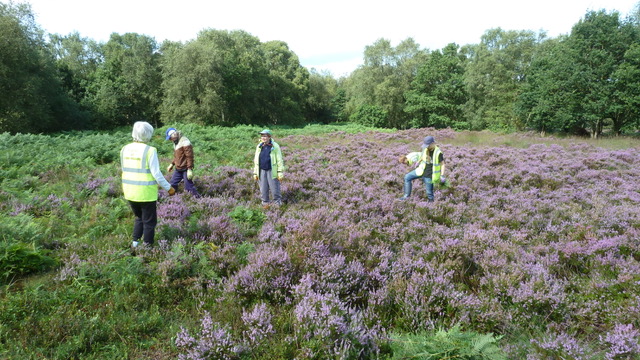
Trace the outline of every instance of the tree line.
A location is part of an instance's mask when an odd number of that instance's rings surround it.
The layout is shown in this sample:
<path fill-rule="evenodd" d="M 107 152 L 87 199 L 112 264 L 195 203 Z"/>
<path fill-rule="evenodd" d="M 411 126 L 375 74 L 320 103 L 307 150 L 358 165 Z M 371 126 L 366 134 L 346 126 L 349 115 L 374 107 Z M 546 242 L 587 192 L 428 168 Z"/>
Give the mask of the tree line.
<path fill-rule="evenodd" d="M 364 49 L 364 63 L 348 76 L 337 79 L 330 74 L 303 67 L 295 53 L 282 41 L 263 42 L 245 31 L 202 30 L 193 41 L 181 42 L 164 41 L 159 45 L 153 37 L 134 33 L 112 34 L 105 44 L 76 34 L 45 34 L 35 21 L 30 4 L 0 4 L 0 132 L 50 132 L 87 129 L 106 130 L 144 120 L 157 126 L 174 122 L 227 126 L 246 124 L 299 126 L 304 124 L 349 121 L 371 126 L 406 129 L 424 127 L 504 131 L 528 130 L 597 136 L 608 130 L 614 134 L 633 133 L 640 127 L 640 22 L 635 14 L 624 19 L 617 11 L 590 11 L 574 25 L 569 34 L 550 39 L 544 32 L 502 30 L 498 28 L 487 30 L 479 43 L 461 46 L 453 43 L 439 50 L 422 49 L 411 37 L 393 47 L 387 39 L 380 39 Z"/>

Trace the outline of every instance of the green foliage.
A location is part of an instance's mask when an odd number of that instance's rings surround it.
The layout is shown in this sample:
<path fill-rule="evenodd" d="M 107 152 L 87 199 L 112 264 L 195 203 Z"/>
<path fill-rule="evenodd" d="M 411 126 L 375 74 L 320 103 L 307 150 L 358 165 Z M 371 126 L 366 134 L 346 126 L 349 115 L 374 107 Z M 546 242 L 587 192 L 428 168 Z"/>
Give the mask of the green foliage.
<path fill-rule="evenodd" d="M 1 223 L 0 221 L 0 239 L 3 242 L 21 242 L 26 243 L 37 242 L 41 240 L 45 231 L 40 225 L 36 223 L 31 215 L 25 214 L 16 214 L 18 215 L 5 217 Z"/>
<path fill-rule="evenodd" d="M 282 124 L 297 125 L 303 122 L 303 110 L 308 93 L 308 71 L 301 66 L 296 55 L 290 51 L 286 43 L 279 41 L 261 43 L 259 39 L 243 31 L 224 31 L 211 29 L 200 32 L 197 39 L 184 45 L 167 45 L 163 61 L 163 86 L 165 97 L 161 107 L 162 119 L 166 123 L 178 120 L 182 122 L 226 126 L 244 124 Z"/>
<path fill-rule="evenodd" d="M 351 121 L 367 126 L 378 127 L 384 127 L 386 123 L 387 119 L 387 113 L 381 107 L 374 105 L 368 105 L 364 104 L 351 117 Z"/>
<path fill-rule="evenodd" d="M 218 277 L 216 273 L 211 266 L 209 257 L 209 251 L 214 251 L 211 245 L 204 242 L 200 242 L 193 244 L 187 244 L 183 242 L 178 241 L 171 243 L 171 249 L 166 259 L 162 263 L 157 264 L 157 268 L 163 276 L 164 281 L 170 283 L 176 282 L 178 284 L 183 280 L 194 277 L 201 277 L 205 279 L 214 279 Z"/>
<path fill-rule="evenodd" d="M 306 101 L 308 110 L 307 118 L 312 119 L 322 123 L 329 123 L 339 118 L 345 102 L 344 93 L 344 89 L 338 92 L 338 83 L 331 75 L 319 73 L 312 69 L 309 79 L 309 95 Z"/>
<path fill-rule="evenodd" d="M 458 46 L 450 43 L 442 52 L 434 51 L 419 71 L 411 86 L 411 90 L 405 94 L 406 104 L 405 111 L 413 116 L 410 124 L 412 128 L 427 127 L 433 127 L 440 128 L 449 126 L 458 129 L 466 128 L 467 124 L 463 119 L 462 106 L 467 100 L 466 92 L 464 88 L 464 69 L 466 57 L 458 52 Z"/>
<path fill-rule="evenodd" d="M 88 88 L 94 80 L 97 71 L 100 65 L 103 61 L 102 46 L 95 41 L 85 37 L 81 37 L 77 31 L 66 36 L 58 34 L 49 34 L 49 46 L 53 55 L 56 60 L 56 65 L 60 74 L 63 86 L 75 101 L 87 108 L 86 99 Z"/>
<path fill-rule="evenodd" d="M 3 40 L 0 44 L 0 76 L 3 80 L 0 84 L 0 132 L 31 132 L 54 131 L 83 127 L 86 119 L 77 106 L 63 90 L 52 58 L 49 54 L 42 31 L 34 21 L 34 17 L 29 4 L 0 3 L 0 36 Z"/>
<path fill-rule="evenodd" d="M 637 76 L 639 65 L 635 58 L 633 44 L 637 43 L 639 36 L 637 27 L 626 21 L 622 21 L 618 12 L 590 11 L 584 18 L 574 26 L 570 35 L 542 46 L 538 49 L 527 78 L 527 83 L 518 99 L 517 108 L 520 116 L 527 119 L 528 125 L 539 131 L 567 132 L 572 134 L 598 136 L 604 131 L 604 127 L 610 122 L 613 132 L 618 134 L 624 129 L 637 126 L 636 105 L 640 96 L 637 91 Z"/>
<path fill-rule="evenodd" d="M 344 111 L 351 121 L 355 119 L 363 119 L 362 109 L 368 107 L 374 107 L 385 113 L 384 119 L 376 118 L 377 122 L 366 121 L 360 123 L 372 126 L 391 128 L 408 128 L 409 115 L 404 111 L 405 102 L 404 95 L 409 89 L 418 69 L 424 62 L 427 56 L 427 52 L 420 49 L 418 44 L 411 38 L 407 38 L 394 48 L 388 39 L 379 39 L 373 44 L 365 48 L 364 57 L 364 65 L 353 72 L 344 84 L 347 100 Z"/>
<path fill-rule="evenodd" d="M 381 38 L 365 48 L 363 64 L 347 77 L 336 79 L 330 74 L 307 70 L 285 41 L 277 40 L 264 42 L 243 30 L 230 31 L 205 29 L 193 40 L 184 43 L 167 41 L 160 46 L 151 37 L 134 33 L 113 34 L 107 43 L 99 43 L 75 33 L 67 35 L 49 34 L 48 39 L 35 21 L 29 4 L 0 4 L 0 35 L 5 40 L 0 47 L 0 131 L 30 133 L 85 129 L 113 129 L 142 119 L 155 125 L 175 123 L 227 126 L 246 124 L 300 126 L 306 123 L 326 123 L 351 120 L 369 126 L 392 128 L 432 127 L 507 132 L 529 128 L 539 131 L 598 136 L 607 131 L 617 134 L 632 133 L 639 127 L 637 82 L 640 66 L 635 45 L 640 37 L 636 17 L 621 20 L 619 12 L 590 11 L 573 28 L 571 34 L 548 40 L 544 32 L 487 30 L 479 44 L 448 45 L 441 50 L 431 51 L 422 48 L 410 37 L 393 47 L 389 40 Z"/>
<path fill-rule="evenodd" d="M 471 129 L 476 130 L 489 129 L 498 131 L 515 130 L 522 128 L 519 118 L 515 114 L 513 105 L 517 95 L 526 78 L 527 71 L 534 52 L 541 38 L 545 38 L 543 33 L 538 35 L 531 31 L 506 31 L 499 28 L 486 31 L 478 45 L 471 46 L 465 49 L 469 54 L 469 61 L 466 68 L 465 79 L 469 100 L 465 105 L 465 113 Z"/>
<path fill-rule="evenodd" d="M 4 241 L 0 243 L 0 283 L 10 282 L 17 277 L 23 276 L 47 270 L 52 268 L 57 264 L 56 260 L 46 255 L 47 251 L 35 248 L 33 244 L 29 245 L 21 242 L 11 243 Z"/>
<path fill-rule="evenodd" d="M 253 243 L 247 242 L 242 242 L 244 243 L 238 245 L 236 249 L 238 259 L 240 263 L 245 264 L 247 263 L 247 259 L 249 255 L 255 251 L 255 246 Z"/>
<path fill-rule="evenodd" d="M 159 346 L 161 337 L 167 342 L 179 330 L 175 328 L 166 333 L 167 325 L 176 321 L 175 310 L 169 310 L 191 301 L 191 297 L 175 293 L 173 288 L 161 287 L 161 277 L 151 272 L 148 264 L 140 257 L 125 256 L 120 252 L 105 254 L 102 264 L 87 261 L 80 264 L 68 264 L 77 273 L 65 282 L 66 286 L 61 286 L 56 282 L 48 282 L 11 291 L 5 294 L 0 304 L 0 340 L 5 347 L 1 349 L 4 358 L 23 358 L 42 357 L 56 359 L 83 358 L 93 359 L 106 358 L 155 358 L 159 357 L 176 358 L 168 354 L 172 350 L 152 350 L 156 355 L 143 355 L 151 348 Z M 39 329 L 37 337 L 32 332 L 34 327 Z"/>
<path fill-rule="evenodd" d="M 127 124 L 140 120 L 156 123 L 159 118 L 158 108 L 162 100 L 161 90 L 160 56 L 155 40 L 148 36 L 131 33 L 121 35 L 114 33 L 103 47 L 104 57 L 104 63 L 97 69 L 95 79 L 90 85 L 87 100 L 96 114 L 97 121 L 94 128 L 108 129 Z"/>
<path fill-rule="evenodd" d="M 472 331 L 468 332 L 463 332 L 458 324 L 449 330 L 439 330 L 434 333 L 404 334 L 393 334 L 391 337 L 391 348 L 394 356 L 390 359 L 417 359 L 432 360 L 443 359 L 488 360 L 496 360 L 507 359 L 507 357 L 497 344 L 501 337 L 496 337 L 492 334 L 480 334 Z"/>
<path fill-rule="evenodd" d="M 231 217 L 236 223 L 240 225 L 244 228 L 246 233 L 251 234 L 255 234 L 259 231 L 263 224 L 266 219 L 266 216 L 262 210 L 249 208 L 242 206 L 238 206 L 229 213 L 229 217 Z"/>

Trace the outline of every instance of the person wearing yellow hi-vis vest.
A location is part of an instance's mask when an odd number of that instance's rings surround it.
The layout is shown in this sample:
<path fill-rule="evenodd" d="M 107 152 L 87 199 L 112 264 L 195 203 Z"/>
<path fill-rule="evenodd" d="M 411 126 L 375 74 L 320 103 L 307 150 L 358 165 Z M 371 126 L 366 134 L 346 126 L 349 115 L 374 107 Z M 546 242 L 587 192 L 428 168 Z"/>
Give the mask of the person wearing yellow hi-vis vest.
<path fill-rule="evenodd" d="M 446 180 L 444 176 L 445 169 L 444 156 L 441 150 L 435 143 L 435 138 L 432 136 L 426 136 L 423 141 L 421 154 L 419 160 L 416 164 L 416 168 L 404 176 L 404 195 L 398 200 L 405 200 L 410 197 L 412 190 L 412 181 L 421 177 L 424 182 L 428 201 L 431 202 L 434 200 L 434 183 L 438 181 L 444 184 Z"/>
<path fill-rule="evenodd" d="M 156 148 L 146 144 L 152 137 L 154 130 L 152 126 L 146 122 L 139 121 L 134 124 L 132 132 L 133 142 L 124 146 L 120 152 L 122 175 L 122 185 L 124 196 L 128 201 L 135 216 L 133 231 L 133 240 L 132 247 L 137 247 L 141 238 L 147 246 L 153 244 L 157 219 L 156 203 L 158 199 L 158 186 L 167 190 L 170 196 L 176 193 L 161 172 Z"/>

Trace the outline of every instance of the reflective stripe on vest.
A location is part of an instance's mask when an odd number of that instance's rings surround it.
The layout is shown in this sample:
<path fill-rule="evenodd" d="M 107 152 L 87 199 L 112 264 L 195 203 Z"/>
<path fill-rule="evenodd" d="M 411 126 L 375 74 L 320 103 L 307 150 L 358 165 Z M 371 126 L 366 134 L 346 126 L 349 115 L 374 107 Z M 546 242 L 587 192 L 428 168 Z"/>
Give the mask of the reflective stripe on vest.
<path fill-rule="evenodd" d="M 439 159 L 441 152 L 441 150 L 436 146 L 434 151 L 433 158 L 432 162 L 433 162 L 432 178 L 432 182 L 436 182 L 439 181 L 440 177 L 441 169 L 441 165 Z"/>
<path fill-rule="evenodd" d="M 420 160 L 421 154 L 420 152 L 412 152 L 405 156 L 408 162 L 408 165 L 412 165 L 416 163 Z"/>
<path fill-rule="evenodd" d="M 143 202 L 156 201 L 158 197 L 157 183 L 149 168 L 149 157 L 157 150 L 149 145 L 138 143 L 127 144 L 121 151 L 122 181 L 123 191 L 125 199 L 132 201 Z"/>
<path fill-rule="evenodd" d="M 429 149 L 425 147 L 422 151 L 420 158 L 420 162 L 418 166 L 416 168 L 416 175 L 421 176 L 422 176 L 426 167 L 426 162 L 428 150 Z"/>
<path fill-rule="evenodd" d="M 441 155 L 441 150 L 436 146 L 433 153 L 432 160 L 432 181 L 435 182 L 440 179 L 441 165 L 439 159 L 440 153 Z M 419 165 L 416 169 L 416 175 L 422 176 L 426 167 L 427 163 L 426 161 L 428 152 L 428 148 L 425 148 L 422 153 L 421 157 L 421 161 Z"/>

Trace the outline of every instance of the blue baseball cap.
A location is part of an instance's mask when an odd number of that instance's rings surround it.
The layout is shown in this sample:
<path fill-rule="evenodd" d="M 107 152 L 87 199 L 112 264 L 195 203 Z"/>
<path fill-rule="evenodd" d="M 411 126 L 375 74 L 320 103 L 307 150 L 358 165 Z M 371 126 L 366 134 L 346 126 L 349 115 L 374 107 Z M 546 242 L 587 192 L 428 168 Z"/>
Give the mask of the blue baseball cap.
<path fill-rule="evenodd" d="M 172 134 L 176 132 L 177 130 L 174 128 L 171 128 L 167 129 L 165 134 L 166 136 L 166 140 L 169 140 Z"/>

